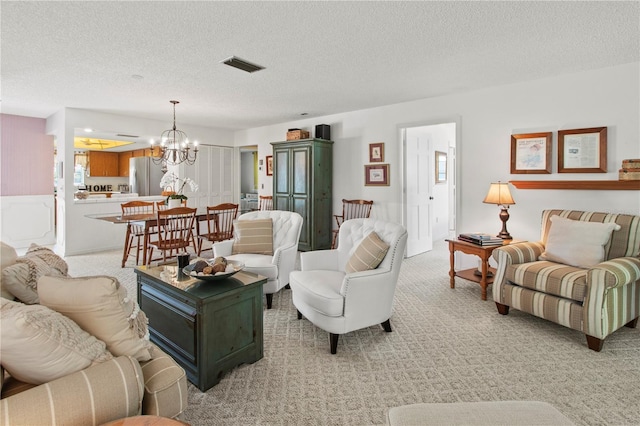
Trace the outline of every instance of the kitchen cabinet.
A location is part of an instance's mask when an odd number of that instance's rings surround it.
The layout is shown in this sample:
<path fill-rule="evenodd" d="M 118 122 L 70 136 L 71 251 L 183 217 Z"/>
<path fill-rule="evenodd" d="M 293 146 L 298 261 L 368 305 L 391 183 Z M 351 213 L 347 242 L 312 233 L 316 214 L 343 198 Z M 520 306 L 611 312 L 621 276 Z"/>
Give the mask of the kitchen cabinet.
<path fill-rule="evenodd" d="M 118 153 L 119 161 L 119 176 L 122 177 L 127 177 L 129 176 L 130 158 L 133 158 L 133 152 L 131 151 L 124 151 L 126 152 L 122 152 Z"/>
<path fill-rule="evenodd" d="M 299 245 L 299 250 L 304 251 L 327 249 L 331 248 L 332 228 L 332 149 L 333 141 L 321 139 L 303 139 L 292 141 L 272 142 L 273 152 L 273 198 L 274 210 L 295 211 L 303 217 L 303 222 Z"/>
<path fill-rule="evenodd" d="M 94 177 L 115 177 L 119 176 L 119 156 L 117 152 L 88 151 L 88 160 L 89 176 Z"/>

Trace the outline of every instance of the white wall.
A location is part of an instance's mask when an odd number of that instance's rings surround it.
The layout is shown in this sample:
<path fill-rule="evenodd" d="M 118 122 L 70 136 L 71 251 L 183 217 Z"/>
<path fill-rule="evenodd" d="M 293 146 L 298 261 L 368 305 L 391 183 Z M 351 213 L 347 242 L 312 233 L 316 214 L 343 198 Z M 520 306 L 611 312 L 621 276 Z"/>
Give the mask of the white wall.
<path fill-rule="evenodd" d="M 622 159 L 640 158 L 640 111 L 639 62 L 619 66 L 459 94 L 420 100 L 371 109 L 295 121 L 236 132 L 235 146 L 258 145 L 259 159 L 272 154 L 270 142 L 284 140 L 288 128 L 303 128 L 313 133 L 316 124 L 329 124 L 334 145 L 333 201 L 334 211 L 338 211 L 341 198 L 374 199 L 378 207 L 372 216 L 401 222 L 401 162 L 398 126 L 458 117 L 461 123 L 457 145 L 457 187 L 458 195 L 457 232 L 484 230 L 497 233 L 501 227 L 496 206 L 481 203 L 491 182 L 501 180 L 616 180 Z M 640 191 L 532 190 L 518 190 L 512 186 L 512 194 L 516 202 L 510 209 L 511 217 L 507 227 L 513 236 L 520 239 L 538 240 L 541 210 L 548 208 L 564 208 L 635 213 L 640 213 Z M 557 130 L 608 126 L 608 174 L 557 174 Z M 539 132 L 553 131 L 553 175 L 510 175 L 510 134 Z M 385 142 L 385 162 L 390 163 L 390 187 L 365 187 L 363 166 L 368 163 L 368 143 Z M 265 192 L 271 190 L 272 180 L 261 172 L 258 183 L 265 186 Z"/>

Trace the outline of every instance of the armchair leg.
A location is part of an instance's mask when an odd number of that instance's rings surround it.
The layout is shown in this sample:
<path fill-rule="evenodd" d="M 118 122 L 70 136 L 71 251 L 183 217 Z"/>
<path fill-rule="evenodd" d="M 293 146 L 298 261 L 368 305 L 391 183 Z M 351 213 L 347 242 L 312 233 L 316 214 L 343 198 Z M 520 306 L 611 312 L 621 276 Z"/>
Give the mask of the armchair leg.
<path fill-rule="evenodd" d="M 335 334 L 331 333 L 329 334 L 330 338 L 330 350 L 331 354 L 336 354 L 337 350 L 337 346 L 338 342 L 339 334 Z"/>
<path fill-rule="evenodd" d="M 267 309 L 271 309 L 272 308 L 273 294 L 266 294 Z"/>
<path fill-rule="evenodd" d="M 381 323 L 381 325 L 383 328 L 385 332 L 392 332 L 392 330 L 390 325 L 390 321 L 388 318 L 385 322 Z"/>
<path fill-rule="evenodd" d="M 302 319 L 302 314 L 298 309 L 297 311 L 297 318 L 298 320 Z"/>
<path fill-rule="evenodd" d="M 638 321 L 639 318 L 637 316 L 636 318 L 632 320 L 626 324 L 624 325 L 627 327 L 632 328 L 636 328 Z"/>
<path fill-rule="evenodd" d="M 507 315 L 509 312 L 509 306 L 507 305 L 501 304 L 497 302 L 495 302 L 499 314 L 503 315 Z"/>
<path fill-rule="evenodd" d="M 603 346 L 604 340 L 605 339 L 601 339 L 588 335 L 585 334 L 587 340 L 588 348 L 597 352 L 600 352 Z"/>

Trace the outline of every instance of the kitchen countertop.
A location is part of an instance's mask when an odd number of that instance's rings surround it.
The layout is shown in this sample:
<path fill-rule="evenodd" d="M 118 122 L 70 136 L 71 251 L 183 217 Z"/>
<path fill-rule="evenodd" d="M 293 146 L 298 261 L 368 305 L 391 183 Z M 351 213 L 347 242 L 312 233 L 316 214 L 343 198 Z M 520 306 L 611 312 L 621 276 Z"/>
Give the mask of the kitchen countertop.
<path fill-rule="evenodd" d="M 161 195 L 151 196 L 140 196 L 136 193 L 125 193 L 127 194 L 114 193 L 110 198 L 104 197 L 90 197 L 86 199 L 74 199 L 74 204 L 84 204 L 107 203 L 121 203 L 133 199 L 143 201 L 159 201 L 164 200 L 167 198 Z"/>

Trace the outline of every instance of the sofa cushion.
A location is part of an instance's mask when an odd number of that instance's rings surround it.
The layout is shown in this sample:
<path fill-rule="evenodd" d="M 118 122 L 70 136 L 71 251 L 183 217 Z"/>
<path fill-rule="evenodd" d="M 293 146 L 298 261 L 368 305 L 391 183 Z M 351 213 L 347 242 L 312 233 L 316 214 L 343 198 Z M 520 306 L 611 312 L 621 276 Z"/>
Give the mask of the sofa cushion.
<path fill-rule="evenodd" d="M 586 296 L 587 289 L 586 282 L 587 270 L 585 269 L 548 261 L 536 261 L 527 263 L 509 265 L 506 270 L 505 277 L 509 282 L 544 293 L 551 294 L 564 298 L 582 302 Z"/>
<path fill-rule="evenodd" d="M 273 223 L 272 219 L 256 219 L 254 220 L 239 220 L 234 222 L 234 228 L 235 240 L 233 244 L 233 254 L 246 253 L 273 255 Z"/>
<path fill-rule="evenodd" d="M 38 292 L 41 304 L 63 314 L 78 323 L 83 329 L 105 342 L 109 351 L 116 356 L 127 355 L 135 358 L 141 362 L 151 358 L 153 349 L 149 339 L 146 315 L 139 308 L 138 304 L 127 295 L 127 291 L 114 277 L 100 276 L 73 278 L 45 276 L 38 281 Z"/>
<path fill-rule="evenodd" d="M 546 241 L 545 252 L 541 254 L 539 260 L 546 260 L 583 268 L 592 267 L 605 260 L 605 248 L 611 237 L 612 231 L 620 229 L 620 225 L 613 223 L 604 223 L 580 221 L 568 219 L 558 216 L 550 217 L 551 225 Z"/>
<path fill-rule="evenodd" d="M 278 275 L 278 267 L 273 262 L 273 255 L 253 254 L 248 253 L 246 254 L 239 254 L 228 256 L 227 259 L 243 262 L 245 266 L 244 270 L 250 272 L 265 276 L 266 277 L 271 280 L 277 279 Z"/>
<path fill-rule="evenodd" d="M 390 246 L 382 240 L 380 238 L 375 232 L 370 232 L 359 244 L 349 259 L 345 267 L 345 272 L 350 273 L 374 269 L 382 262 Z"/>
<path fill-rule="evenodd" d="M 342 271 L 320 270 L 313 270 L 309 271 L 292 271 L 290 275 L 290 286 L 296 290 L 293 294 L 294 299 L 294 303 L 300 302 L 305 305 L 322 314 L 331 317 L 341 317 L 344 313 L 344 296 L 340 293 L 345 275 Z"/>
<path fill-rule="evenodd" d="M 12 265 L 2 269 L 2 287 L 18 299 L 24 303 L 31 304 L 38 303 L 37 284 L 39 278 L 46 275 L 57 276 L 67 276 L 68 267 L 65 261 L 51 250 L 45 247 L 39 246 L 35 244 L 31 244 L 25 255 L 16 258 L 16 263 Z"/>
<path fill-rule="evenodd" d="M 153 359 L 146 361 L 140 363 L 144 379 L 144 387 L 143 414 L 171 418 L 178 416 L 187 407 L 187 383 L 186 374 L 183 368 L 178 365 L 175 360 L 154 345 Z"/>
<path fill-rule="evenodd" d="M 94 364 L 109 360 L 113 356 L 106 350 L 105 343 L 84 331 L 72 320 L 42 305 L 27 305 L 1 298 L 0 316 L 2 325 L 0 328 L 1 338 L 0 358 L 4 367 L 12 376 L 21 381 L 34 384 L 41 384 L 86 368 Z"/>

